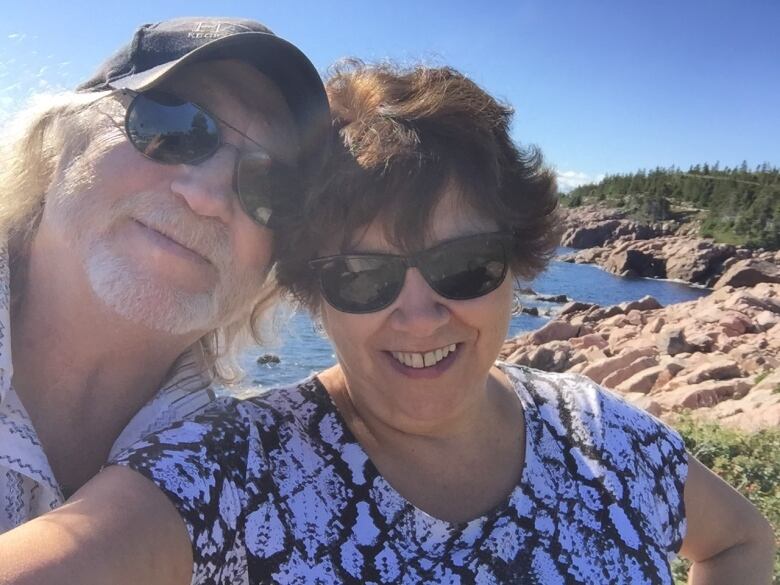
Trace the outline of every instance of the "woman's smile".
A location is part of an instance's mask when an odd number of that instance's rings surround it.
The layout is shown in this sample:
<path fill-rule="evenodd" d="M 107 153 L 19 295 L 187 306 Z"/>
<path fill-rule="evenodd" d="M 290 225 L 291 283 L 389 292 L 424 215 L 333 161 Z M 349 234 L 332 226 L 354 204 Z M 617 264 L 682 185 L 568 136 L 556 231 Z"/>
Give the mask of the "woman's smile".
<path fill-rule="evenodd" d="M 434 378 L 439 376 L 449 369 L 458 358 L 460 347 L 463 345 L 455 343 L 426 352 L 403 352 L 399 351 L 385 352 L 390 357 L 389 361 L 395 370 L 410 378 Z"/>

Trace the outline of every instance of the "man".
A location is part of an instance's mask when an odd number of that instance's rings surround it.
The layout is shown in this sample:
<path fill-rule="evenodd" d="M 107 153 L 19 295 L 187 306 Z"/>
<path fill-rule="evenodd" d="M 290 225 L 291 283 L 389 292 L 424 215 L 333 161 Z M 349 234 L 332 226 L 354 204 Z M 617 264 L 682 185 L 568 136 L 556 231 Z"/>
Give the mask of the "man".
<path fill-rule="evenodd" d="M 299 50 L 255 21 L 220 18 L 184 18 L 144 26 L 76 92 L 43 101 L 19 116 L 17 140 L 5 147 L 0 178 L 0 237 L 8 246 L 0 256 L 0 533 L 56 507 L 101 469 L 109 455 L 167 423 L 201 409 L 212 397 L 210 383 L 225 378 L 235 351 L 270 302 L 273 286 L 264 282 L 272 259 L 272 228 L 307 187 L 322 164 L 330 119 L 323 87 L 313 66 Z"/>

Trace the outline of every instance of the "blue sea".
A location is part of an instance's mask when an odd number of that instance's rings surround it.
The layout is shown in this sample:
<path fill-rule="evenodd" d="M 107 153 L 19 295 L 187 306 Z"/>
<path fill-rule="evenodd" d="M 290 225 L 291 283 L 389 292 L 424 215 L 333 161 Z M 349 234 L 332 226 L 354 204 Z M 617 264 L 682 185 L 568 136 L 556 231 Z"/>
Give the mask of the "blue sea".
<path fill-rule="evenodd" d="M 695 299 L 708 294 L 710 290 L 675 282 L 638 278 L 625 278 L 614 275 L 592 265 L 566 263 L 554 260 L 547 270 L 533 281 L 520 284 L 524 288 L 531 288 L 537 293 L 543 295 L 565 295 L 574 300 L 595 303 L 605 306 L 638 299 L 650 294 L 664 306 Z M 303 314 L 294 314 L 280 324 L 281 335 L 277 344 L 265 347 L 253 347 L 244 352 L 239 361 L 246 374 L 246 383 L 268 387 L 296 381 L 335 363 L 335 357 L 329 342 L 315 330 L 309 318 Z M 535 306 L 539 309 L 540 317 L 522 314 L 512 319 L 509 331 L 510 337 L 522 332 L 537 329 L 550 319 L 543 313 L 554 311 L 560 304 L 542 302 L 523 295 L 522 300 L 525 307 Z M 257 364 L 257 358 L 265 354 L 272 354 L 279 357 L 279 363 Z M 558 254 L 565 254 L 574 250 L 560 248 Z"/>

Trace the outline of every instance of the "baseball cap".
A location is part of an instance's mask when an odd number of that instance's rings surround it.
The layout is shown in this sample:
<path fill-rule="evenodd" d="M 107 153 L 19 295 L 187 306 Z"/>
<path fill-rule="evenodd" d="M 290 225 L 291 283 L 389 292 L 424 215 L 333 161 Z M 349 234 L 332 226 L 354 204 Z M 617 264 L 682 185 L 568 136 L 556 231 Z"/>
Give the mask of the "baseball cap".
<path fill-rule="evenodd" d="M 320 77 L 311 61 L 294 45 L 278 36 L 260 22 L 246 19 L 215 17 L 184 17 L 143 25 L 136 30 L 131 41 L 102 64 L 92 78 L 77 87 L 78 92 L 104 91 L 114 89 L 148 90 L 168 78 L 183 66 L 199 62 L 218 59 L 235 59 L 251 64 L 268 77 L 279 87 L 296 121 L 302 151 L 301 162 L 314 163 L 318 168 L 324 161 L 324 150 L 330 126 L 330 114 L 326 94 Z"/>

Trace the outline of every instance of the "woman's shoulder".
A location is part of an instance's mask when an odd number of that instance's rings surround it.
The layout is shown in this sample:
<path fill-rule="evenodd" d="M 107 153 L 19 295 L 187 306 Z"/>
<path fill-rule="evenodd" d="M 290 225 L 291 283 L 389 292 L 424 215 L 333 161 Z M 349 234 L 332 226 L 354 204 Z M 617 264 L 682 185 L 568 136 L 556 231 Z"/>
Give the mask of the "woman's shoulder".
<path fill-rule="evenodd" d="M 525 406 L 533 409 L 533 415 L 554 431 L 563 440 L 573 442 L 578 441 L 591 448 L 607 451 L 625 458 L 649 454 L 659 466 L 663 460 L 671 458 L 683 464 L 686 459 L 684 441 L 679 434 L 665 423 L 637 406 L 626 401 L 623 397 L 580 374 L 547 372 L 510 364 L 499 364 L 502 370 L 506 373 Z M 645 445 L 641 454 L 637 451 L 641 445 Z"/>
<path fill-rule="evenodd" d="M 255 388 L 247 390 L 238 395 L 231 395 L 220 398 L 215 404 L 215 408 L 223 411 L 230 411 L 244 420 L 273 426 L 290 423 L 294 421 L 304 421 L 325 410 L 330 410 L 333 404 L 316 374 L 291 384 L 269 388 Z"/>
<path fill-rule="evenodd" d="M 265 448 L 279 444 L 282 437 L 289 439 L 296 435 L 303 442 L 316 442 L 329 427 L 339 427 L 339 418 L 328 394 L 316 374 L 295 383 L 271 388 L 247 388 L 222 394 L 204 411 L 189 419 L 190 431 L 196 429 L 205 436 L 221 436 L 227 432 L 253 442 L 254 449 Z"/>

